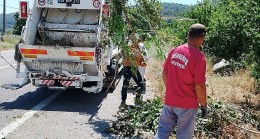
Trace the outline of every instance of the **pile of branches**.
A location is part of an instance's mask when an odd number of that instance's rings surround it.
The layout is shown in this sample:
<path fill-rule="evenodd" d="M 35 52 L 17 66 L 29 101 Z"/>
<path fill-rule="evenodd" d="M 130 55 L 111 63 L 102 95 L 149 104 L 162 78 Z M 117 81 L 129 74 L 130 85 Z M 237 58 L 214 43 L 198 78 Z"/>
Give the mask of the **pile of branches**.
<path fill-rule="evenodd" d="M 222 104 L 222 102 L 211 99 L 210 98 L 208 103 L 209 109 L 209 114 L 207 119 L 198 118 L 197 123 L 196 129 L 195 130 L 195 134 L 198 138 L 202 137 L 215 138 L 252 138 L 256 136 L 260 136 L 260 118 L 247 107 L 243 107 L 236 105 L 231 104 L 227 105 Z"/>
<path fill-rule="evenodd" d="M 248 111 L 241 107 L 234 105 L 225 105 L 218 101 L 210 99 L 208 104 L 210 111 L 207 119 L 200 118 L 201 113 L 199 110 L 198 116 L 197 123 L 195 131 L 195 136 L 198 138 L 232 138 L 236 137 L 243 138 L 251 138 L 255 137 L 260 136 L 260 118 L 253 113 Z M 160 98 L 158 97 L 151 100 L 142 101 L 136 106 L 128 106 L 127 108 L 123 108 L 118 111 L 117 120 L 113 122 L 109 130 L 110 133 L 115 134 L 121 137 L 144 138 L 152 138 L 155 134 L 157 130 L 159 119 L 163 104 Z M 172 136 L 175 136 L 176 131 L 173 131 Z"/>
<path fill-rule="evenodd" d="M 159 116 L 163 105 L 160 98 L 156 97 L 155 99 L 151 100 L 143 101 L 139 101 L 139 104 L 136 106 L 129 106 L 122 108 L 118 111 L 117 117 L 117 121 L 113 122 L 113 123 L 109 129 L 109 132 L 117 135 L 121 137 L 134 137 L 132 138 L 146 137 L 153 136 L 156 132 L 159 119 Z"/>

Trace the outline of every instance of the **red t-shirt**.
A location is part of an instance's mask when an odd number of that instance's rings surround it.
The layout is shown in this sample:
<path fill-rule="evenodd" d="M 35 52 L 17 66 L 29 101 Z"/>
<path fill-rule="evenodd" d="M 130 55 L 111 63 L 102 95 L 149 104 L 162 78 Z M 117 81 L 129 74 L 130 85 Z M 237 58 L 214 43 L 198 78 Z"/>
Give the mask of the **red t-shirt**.
<path fill-rule="evenodd" d="M 165 72 L 166 71 L 167 72 L 166 83 L 166 93 L 165 104 L 171 106 L 183 108 L 197 108 L 198 106 L 198 99 L 195 90 L 195 84 L 200 83 L 205 83 L 206 81 L 205 73 L 206 71 L 206 59 L 203 53 L 198 49 L 193 47 L 189 47 L 187 43 L 183 45 L 179 46 L 171 50 L 163 66 Z"/>

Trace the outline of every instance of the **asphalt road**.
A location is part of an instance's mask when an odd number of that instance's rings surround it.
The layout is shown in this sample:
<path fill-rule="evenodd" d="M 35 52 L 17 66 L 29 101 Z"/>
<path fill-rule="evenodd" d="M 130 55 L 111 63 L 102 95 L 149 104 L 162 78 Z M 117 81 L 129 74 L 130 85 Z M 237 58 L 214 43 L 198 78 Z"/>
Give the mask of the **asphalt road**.
<path fill-rule="evenodd" d="M 113 135 L 108 134 L 106 130 L 111 122 L 116 118 L 112 115 L 116 115 L 120 101 L 120 92 L 122 85 L 122 81 L 120 81 L 118 86 L 114 92 L 108 92 L 110 93 L 103 92 L 96 94 L 84 92 L 80 90 L 51 90 L 44 88 L 38 88 L 29 84 L 17 90 L 9 90 L 0 88 L 0 138 L 11 139 L 85 139 L 108 138 L 113 138 Z M 4 60 L 0 58 L 0 85 L 7 84 L 17 83 L 19 80 L 15 78 L 15 72 Z M 14 50 L 2 51 L 1 53 L 11 64 L 15 64 L 13 57 Z M 129 93 L 127 103 L 129 104 L 133 104 L 133 95 Z"/>

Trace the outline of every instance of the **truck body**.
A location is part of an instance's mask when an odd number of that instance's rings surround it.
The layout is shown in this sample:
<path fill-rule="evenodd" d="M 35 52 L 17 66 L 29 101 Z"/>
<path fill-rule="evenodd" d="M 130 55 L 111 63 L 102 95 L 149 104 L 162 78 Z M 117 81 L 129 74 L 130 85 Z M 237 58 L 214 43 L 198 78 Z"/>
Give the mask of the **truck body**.
<path fill-rule="evenodd" d="M 118 63 L 123 60 L 120 56 L 120 51 L 118 47 L 114 46 L 107 36 L 102 20 L 102 9 L 105 4 L 105 1 L 99 0 L 34 0 L 25 26 L 22 32 L 22 40 L 18 46 L 18 51 L 21 55 L 22 61 L 26 68 L 26 72 L 20 72 L 20 65 L 18 64 L 17 76 L 21 78 L 26 78 L 30 80 L 33 85 L 40 87 L 80 88 L 88 92 L 92 92 L 96 93 L 101 91 L 105 84 L 112 84 L 118 71 Z M 109 45 L 101 46 L 101 39 L 106 39 L 110 42 Z"/>

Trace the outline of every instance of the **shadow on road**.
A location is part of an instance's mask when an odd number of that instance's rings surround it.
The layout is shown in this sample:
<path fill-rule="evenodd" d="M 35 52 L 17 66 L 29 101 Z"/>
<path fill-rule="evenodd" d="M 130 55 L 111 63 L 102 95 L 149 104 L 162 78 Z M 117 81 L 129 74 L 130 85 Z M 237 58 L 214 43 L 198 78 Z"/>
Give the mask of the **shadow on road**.
<path fill-rule="evenodd" d="M 53 93 L 55 92 L 50 90 L 49 90 L 46 88 L 38 88 L 34 91 L 27 92 L 22 94 L 24 95 L 21 95 L 15 100 L 11 102 L 2 102 L 0 105 L 0 109 L 5 110 L 11 110 L 15 109 L 24 110 L 29 110 L 33 108 L 36 105 L 42 101 Z"/>
<path fill-rule="evenodd" d="M 55 111 L 74 112 L 78 112 L 81 114 L 93 114 L 93 112 L 98 111 L 99 107 L 105 97 L 106 98 L 108 93 L 103 92 L 95 94 L 93 93 L 88 93 L 83 91 L 79 89 L 69 89 L 65 91 L 52 102 L 42 109 L 42 111 Z M 4 102 L 0 104 L 0 109 L 5 110 L 21 109 L 22 110 L 29 110 L 55 92 L 55 90 L 49 90 L 46 88 L 37 88 L 36 90 L 32 92 L 28 92 L 23 95 L 20 96 L 15 100 L 11 102 Z"/>
<path fill-rule="evenodd" d="M 57 111 L 74 112 L 78 112 L 81 114 L 92 114 L 97 111 L 98 111 L 101 105 L 102 101 L 106 98 L 108 93 L 103 92 L 95 94 L 96 93 L 88 93 L 83 91 L 79 89 L 69 89 L 64 92 L 58 97 L 49 105 L 42 110 L 49 111 Z"/>
<path fill-rule="evenodd" d="M 108 93 L 104 92 L 98 93 L 97 94 L 91 93 L 87 93 L 81 90 L 77 90 L 73 89 L 74 90 L 68 90 L 66 91 L 61 95 L 53 102 L 45 108 L 42 110 L 47 111 L 58 111 L 73 112 L 77 112 L 81 115 L 86 115 L 87 119 L 85 120 L 87 120 L 86 124 L 92 125 L 94 130 L 98 133 L 102 135 L 104 137 L 113 137 L 105 130 L 109 127 L 109 123 L 112 121 L 97 118 L 96 116 L 102 105 L 103 100 L 107 97 Z"/>
<path fill-rule="evenodd" d="M 113 122 L 110 120 L 106 120 L 97 118 L 99 119 L 95 120 L 92 120 L 86 123 L 87 124 L 93 125 L 94 126 L 93 128 L 96 132 L 100 134 L 104 137 L 109 138 L 116 138 L 110 134 L 108 130 L 109 127 L 111 126 L 108 124 Z"/>
<path fill-rule="evenodd" d="M 92 93 L 88 93 L 78 89 L 69 89 L 65 91 L 52 102 L 40 111 L 52 111 L 71 112 L 75 112 L 80 114 L 81 115 L 86 115 L 87 119 L 86 120 L 86 124 L 88 124 L 92 125 L 94 130 L 98 133 L 105 137 L 112 137 L 106 132 L 106 128 L 108 128 L 111 121 L 107 120 L 99 119 L 95 118 L 99 110 L 102 105 L 103 100 L 107 97 L 108 93 L 104 92 L 98 93 L 96 94 Z M 7 111 L 18 109 L 19 110 L 29 110 L 55 92 L 55 90 L 49 90 L 46 88 L 39 88 L 32 92 L 28 92 L 21 96 L 20 96 L 15 100 L 11 102 L 4 102 L 0 104 L 0 109 Z"/>

